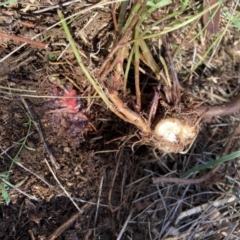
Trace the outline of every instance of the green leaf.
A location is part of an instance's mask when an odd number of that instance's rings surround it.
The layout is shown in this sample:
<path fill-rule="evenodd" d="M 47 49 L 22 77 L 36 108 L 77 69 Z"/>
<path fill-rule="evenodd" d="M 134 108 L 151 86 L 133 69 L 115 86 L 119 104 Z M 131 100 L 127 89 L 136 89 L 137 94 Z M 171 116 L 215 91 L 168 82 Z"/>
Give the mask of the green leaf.
<path fill-rule="evenodd" d="M 8 180 L 8 178 L 9 172 L 2 172 L 4 173 L 0 173 L 0 178 L 1 176 L 4 180 Z"/>
<path fill-rule="evenodd" d="M 147 2 L 147 6 L 148 6 L 152 8 L 153 7 L 157 9 L 158 8 L 159 8 L 163 7 L 172 3 L 172 2 L 171 0 L 167 0 L 157 1 L 151 0 Z"/>
<path fill-rule="evenodd" d="M 13 161 L 16 162 L 20 162 L 20 158 L 16 156 L 17 157 L 14 157 Z"/>
<path fill-rule="evenodd" d="M 5 201 L 7 205 L 10 203 L 10 197 L 6 188 L 6 184 L 5 183 L 1 183 L 0 186 L 0 190 L 1 194 Z"/>
<path fill-rule="evenodd" d="M 1 189 L 1 192 L 2 196 L 4 199 L 7 205 L 9 204 L 11 200 L 9 194 L 7 193 L 9 192 L 4 189 Z"/>
<path fill-rule="evenodd" d="M 232 190 L 233 195 L 237 197 L 239 200 L 239 193 L 238 189 L 234 187 Z"/>
<path fill-rule="evenodd" d="M 3 6 L 8 4 L 17 2 L 17 0 L 8 0 L 2 3 L 0 3 L 0 6 Z"/>
<path fill-rule="evenodd" d="M 48 56 L 48 60 L 51 61 L 56 61 L 58 58 L 58 54 L 54 53 L 50 53 Z"/>
<path fill-rule="evenodd" d="M 233 16 L 231 12 L 228 11 L 224 12 L 224 13 L 228 19 L 229 20 L 234 24 L 232 25 L 235 25 L 236 29 L 237 27 L 239 31 L 240 29 L 240 22 L 238 18 L 239 17 L 239 13 L 235 16 Z"/>
<path fill-rule="evenodd" d="M 37 151 L 33 148 L 29 147 L 25 145 L 24 147 L 28 150 L 33 151 Z"/>

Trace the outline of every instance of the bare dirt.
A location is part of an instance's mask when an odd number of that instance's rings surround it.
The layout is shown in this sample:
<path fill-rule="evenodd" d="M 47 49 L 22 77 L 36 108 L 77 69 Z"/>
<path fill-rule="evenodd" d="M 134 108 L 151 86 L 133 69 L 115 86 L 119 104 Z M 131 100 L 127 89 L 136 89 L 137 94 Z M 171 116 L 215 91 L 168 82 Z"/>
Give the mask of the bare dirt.
<path fill-rule="evenodd" d="M 237 162 L 230 163 L 208 181 L 198 185 L 180 186 L 177 182 L 172 184 L 153 185 L 152 178 L 158 176 L 172 173 L 177 176 L 198 162 L 216 159 L 221 153 L 222 149 L 239 118 L 238 113 L 222 118 L 214 118 L 202 124 L 199 134 L 191 149 L 185 155 L 177 154 L 162 154 L 147 146 L 138 146 L 138 130 L 132 125 L 121 120 L 108 109 L 87 81 L 70 48 L 66 47 L 68 43 L 64 31 L 58 25 L 40 35 L 35 41 L 48 43 L 48 48 L 42 49 L 30 44 L 23 46 L 6 59 L 1 60 L 22 44 L 12 39 L 0 37 L 0 125 L 0 191 L 3 195 L 6 190 L 10 198 L 9 204 L 2 195 L 0 206 L 0 239 L 56 239 L 83 239 L 117 239 L 122 229 L 126 230 L 120 239 L 170 239 L 170 230 L 179 228 L 179 239 L 196 239 L 188 235 L 184 236 L 192 219 L 200 218 L 201 212 L 179 223 L 174 222 L 181 212 L 215 200 L 222 196 L 229 197 L 234 190 L 238 195 L 238 184 L 230 181 L 226 183 L 226 176 L 233 179 L 237 176 L 239 167 Z M 231 30 L 218 49 L 218 58 L 212 61 L 212 68 L 202 75 L 185 79 L 191 64 L 194 45 L 186 45 L 182 50 L 183 62 L 176 58 L 176 63 L 180 81 L 194 96 L 211 104 L 223 103 L 233 98 L 239 90 L 239 32 Z M 70 29 L 85 64 L 93 76 L 97 76 L 97 71 L 109 52 L 114 36 L 114 29 L 111 8 L 111 4 L 85 13 L 69 24 Z M 21 1 L 17 4 L 11 4 L 2 8 L 0 12 L 0 31 L 29 39 L 59 21 L 55 8 L 35 15 L 33 11 L 51 6 L 50 1 L 42 2 Z M 198 239 L 223 239 L 225 232 L 221 229 L 229 229 L 240 218 L 236 216 L 224 225 L 216 223 L 210 226 L 206 218 L 200 227 L 210 235 L 200 236 Z M 62 10 L 65 16 L 69 16 L 83 8 L 85 2 L 63 6 Z M 177 33 L 170 34 L 170 39 L 177 45 L 191 37 Z M 75 220 L 65 228 L 63 224 L 79 212 L 73 202 L 82 210 Z M 154 93 L 151 83 L 145 99 L 152 99 Z M 239 148 L 237 138 L 229 148 L 230 152 Z M 54 232 L 62 225 L 62 233 Z M 198 41 L 199 48 L 204 52 L 204 47 Z M 55 179 L 54 174 L 63 187 L 64 191 Z M 55 158 L 56 166 L 51 160 L 51 156 Z M 27 108 L 24 104 L 23 99 L 27 100 Z M 2 180 L 12 183 L 12 187 Z M 233 53 L 231 46 L 237 51 Z M 128 226 L 123 229 L 126 221 Z M 94 4 L 95 0 L 88 3 Z M 71 201 L 66 192 L 71 196 Z"/>

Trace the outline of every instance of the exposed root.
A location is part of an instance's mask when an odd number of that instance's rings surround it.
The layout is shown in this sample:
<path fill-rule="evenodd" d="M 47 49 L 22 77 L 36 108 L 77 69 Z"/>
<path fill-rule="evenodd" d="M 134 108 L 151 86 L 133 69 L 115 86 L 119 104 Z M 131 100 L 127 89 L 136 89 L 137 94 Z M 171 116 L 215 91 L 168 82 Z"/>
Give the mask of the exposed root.
<path fill-rule="evenodd" d="M 235 99 L 231 101 L 231 102 L 216 106 L 202 106 L 196 109 L 196 111 L 200 114 L 201 114 L 205 111 L 206 111 L 203 116 L 203 118 L 209 118 L 217 116 L 225 116 L 233 113 L 240 110 L 240 93 Z"/>

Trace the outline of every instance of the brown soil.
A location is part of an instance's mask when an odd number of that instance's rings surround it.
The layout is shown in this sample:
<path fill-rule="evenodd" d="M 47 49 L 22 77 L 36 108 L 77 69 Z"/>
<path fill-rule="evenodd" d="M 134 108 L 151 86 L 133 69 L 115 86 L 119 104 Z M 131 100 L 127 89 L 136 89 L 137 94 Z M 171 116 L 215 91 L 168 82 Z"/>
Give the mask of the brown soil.
<path fill-rule="evenodd" d="M 174 224 L 176 218 L 181 212 L 219 198 L 226 192 L 226 198 L 234 191 L 238 193 L 238 182 L 226 183 L 226 175 L 235 178 L 239 167 L 237 162 L 230 163 L 210 180 L 196 186 L 183 187 L 176 183 L 156 186 L 152 184 L 152 178 L 171 173 L 177 177 L 200 161 L 214 160 L 219 156 L 228 137 L 239 117 L 238 113 L 222 118 L 215 118 L 202 125 L 195 143 L 186 155 L 176 154 L 162 154 L 147 146 L 138 144 L 139 134 L 134 126 L 121 120 L 107 108 L 87 81 L 70 48 L 66 48 L 68 43 L 64 32 L 58 25 L 42 34 L 34 40 L 50 44 L 46 50 L 29 44 L 22 47 L 5 60 L 1 61 L 21 44 L 8 38 L 0 38 L 0 172 L 0 193 L 8 192 L 10 199 L 9 204 L 3 196 L 0 199 L 0 239 L 54 239 L 53 235 L 57 234 L 57 239 L 100 239 L 104 240 L 117 239 L 122 229 L 126 231 L 120 239 L 168 239 L 163 237 L 172 228 L 179 228 L 179 239 L 195 239 L 181 237 L 182 233 L 187 231 L 192 218 L 200 217 L 200 212 L 179 223 Z M 183 52 L 184 63 L 176 59 L 177 70 L 184 69 L 179 76 L 182 84 L 197 98 L 211 104 L 215 104 L 230 100 L 239 90 L 238 82 L 239 63 L 238 54 L 231 51 L 230 45 L 240 49 L 239 33 L 233 30 L 219 48 L 219 58 L 212 62 L 213 68 L 198 78 L 184 78 L 191 66 L 190 62 L 194 49 L 193 45 L 184 45 Z M 114 29 L 110 4 L 102 8 L 97 8 L 77 17 L 69 26 L 85 65 L 93 76 L 97 76 L 97 72 L 109 52 L 114 36 Z M 59 20 L 55 9 L 34 15 L 33 11 L 51 6 L 49 1 L 35 2 L 22 0 L 17 4 L 11 4 L 0 9 L 0 31 L 30 39 Z M 202 227 L 210 234 L 206 237 L 198 239 L 220 239 L 224 237 L 223 225 L 203 223 Z M 63 5 L 62 11 L 66 17 L 79 11 L 85 3 Z M 63 224 L 69 221 L 78 211 L 72 200 L 82 211 L 73 222 L 64 229 Z M 173 33 L 169 38 L 177 44 L 182 40 Z M 234 141 L 228 151 L 233 151 L 239 147 L 238 141 Z M 70 102 L 67 93 L 71 92 L 76 99 Z M 60 234 L 54 233 L 61 225 L 63 229 Z M 55 166 L 50 159 L 52 154 L 58 166 Z M 236 216 L 227 227 L 239 220 Z M 152 100 L 153 93 L 152 88 L 148 93 Z M 18 188 L 9 187 L 5 180 Z M 27 108 L 24 104 L 22 98 L 27 99 Z M 63 185 L 64 191 L 54 177 Z M 65 49 L 63 56 L 57 59 Z M 214 71 L 221 66 L 221 71 Z M 128 226 L 124 229 L 125 220 Z M 97 1 L 87 1 L 92 4 Z M 71 201 L 66 192 L 72 197 Z"/>

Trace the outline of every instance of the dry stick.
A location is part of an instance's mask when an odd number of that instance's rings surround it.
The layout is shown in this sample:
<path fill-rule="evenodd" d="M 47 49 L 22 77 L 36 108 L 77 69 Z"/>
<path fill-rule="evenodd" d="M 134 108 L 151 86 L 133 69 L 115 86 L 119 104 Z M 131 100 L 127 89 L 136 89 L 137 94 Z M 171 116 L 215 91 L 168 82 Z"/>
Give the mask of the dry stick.
<path fill-rule="evenodd" d="M 63 233 L 68 227 L 72 225 L 73 222 L 77 220 L 80 215 L 90 206 L 90 203 L 86 203 L 81 209 L 81 212 L 79 212 L 75 213 L 71 218 L 64 223 L 50 235 L 47 239 L 48 240 L 53 240 L 55 239 Z M 90 200 L 91 201 L 94 199 Z"/>
<path fill-rule="evenodd" d="M 134 72 L 135 84 L 136 98 L 136 102 L 137 108 L 140 113 L 141 109 L 141 93 L 140 84 L 139 67 L 139 42 L 137 39 L 134 43 L 134 66 L 135 64 Z"/>
<path fill-rule="evenodd" d="M 43 43 L 39 42 L 26 38 L 13 35 L 2 32 L 0 32 L 0 36 L 11 39 L 15 41 L 17 41 L 25 43 L 36 46 L 40 48 L 46 49 L 48 45 Z"/>
<path fill-rule="evenodd" d="M 19 188 L 13 185 L 2 177 L 0 175 L 0 180 L 2 181 L 7 185 L 16 190 L 22 194 L 30 199 L 35 201 L 39 201 L 39 199 L 38 199 L 34 196 L 28 194 L 23 191 Z"/>
<path fill-rule="evenodd" d="M 186 179 L 170 177 L 162 177 L 154 178 L 153 180 L 153 184 L 166 183 L 176 183 L 180 185 L 181 184 L 198 184 L 204 181 L 205 181 L 211 177 L 218 169 L 220 165 L 217 165 L 206 174 L 199 178 L 190 179 Z"/>
<path fill-rule="evenodd" d="M 116 3 L 113 3 L 111 9 L 112 16 L 114 25 L 115 32 L 118 33 L 118 26 L 116 16 L 116 7 L 117 9 Z"/>
<path fill-rule="evenodd" d="M 203 117 L 204 119 L 216 116 L 222 116 L 229 115 L 239 110 L 240 110 L 240 93 L 235 99 L 230 102 L 221 105 L 215 106 L 202 106 L 196 109 L 199 114 L 204 113 L 202 112 L 206 111 Z M 207 112 L 206 110 L 207 108 Z"/>
<path fill-rule="evenodd" d="M 48 146 L 45 140 L 43 133 L 41 129 L 41 127 L 36 117 L 32 107 L 29 105 L 33 105 L 32 104 L 27 98 L 25 101 L 25 99 L 21 97 L 22 102 L 26 110 L 33 121 L 36 128 L 40 136 L 41 140 L 43 143 L 45 149 L 49 156 L 50 160 L 52 164 L 55 168 L 55 169 L 59 169 L 60 167 L 56 161 L 56 160 Z"/>
<path fill-rule="evenodd" d="M 125 222 L 124 223 L 124 224 L 117 238 L 117 240 L 121 240 L 122 238 L 123 233 L 124 233 L 128 223 L 129 223 L 131 217 L 134 211 L 134 209 L 132 209 L 129 214 Z"/>
<path fill-rule="evenodd" d="M 74 17 L 80 14 L 82 14 L 95 9 L 103 6 L 108 5 L 114 2 L 121 2 L 124 0 L 112 0 L 111 2 L 105 1 L 106 2 L 100 1 L 99 3 L 89 6 L 86 7 L 80 11 L 73 14 L 60 21 L 59 21 L 47 28 L 43 31 L 31 38 L 33 39 L 31 40 L 35 39 L 48 31 L 61 23 Z M 25 43 L 16 48 L 0 60 L 0 62 L 4 62 L 3 61 L 8 58 L 16 52 L 27 44 L 28 43 Z M 36 10 L 35 12 L 32 13 L 36 13 Z"/>
<path fill-rule="evenodd" d="M 110 188 L 108 196 L 108 206 L 111 212 L 113 213 L 117 211 L 126 201 L 127 197 L 128 199 L 129 194 L 127 194 L 120 204 L 116 207 L 114 209 L 111 203 L 112 193 L 112 192 L 114 185 L 117 174 L 117 173 L 119 166 L 120 160 L 122 155 L 123 147 L 125 146 L 122 146 L 119 151 L 118 153 L 117 164 L 115 168 L 114 176 L 113 177 Z"/>
<path fill-rule="evenodd" d="M 24 26 L 29 27 L 36 29 L 45 30 L 45 27 L 40 26 L 34 23 L 22 21 L 19 23 Z"/>
<path fill-rule="evenodd" d="M 104 176 L 102 176 L 101 179 L 99 189 L 97 204 L 96 209 L 94 221 L 94 230 L 97 226 L 95 225 L 97 224 L 97 220 L 98 216 L 99 208 L 101 197 L 103 182 Z"/>

